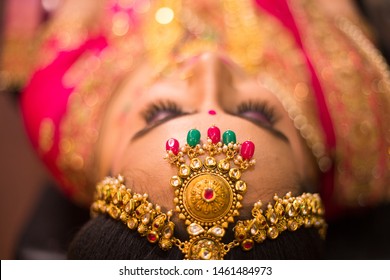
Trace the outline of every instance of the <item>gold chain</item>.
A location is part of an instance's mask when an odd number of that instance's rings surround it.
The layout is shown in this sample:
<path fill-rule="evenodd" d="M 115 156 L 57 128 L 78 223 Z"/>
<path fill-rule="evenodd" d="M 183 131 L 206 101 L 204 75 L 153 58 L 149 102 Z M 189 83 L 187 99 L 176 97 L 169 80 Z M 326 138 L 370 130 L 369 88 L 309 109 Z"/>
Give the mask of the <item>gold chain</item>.
<path fill-rule="evenodd" d="M 91 207 L 92 214 L 108 214 L 111 218 L 122 221 L 131 230 L 137 230 L 140 235 L 147 238 L 150 243 L 158 243 L 161 249 L 170 250 L 174 244 L 182 251 L 186 258 L 192 255 L 191 251 L 196 246 L 201 247 L 200 243 L 207 239 L 208 245 L 213 242 L 214 256 L 207 251 L 206 257 L 199 255 L 200 259 L 216 258 L 221 259 L 233 248 L 241 245 L 242 249 L 246 251 L 252 249 L 255 243 L 261 243 L 267 239 L 276 239 L 284 230 L 295 231 L 302 226 L 317 228 L 321 237 L 325 238 L 327 225 L 324 219 L 324 210 L 319 195 L 306 193 L 296 197 L 292 197 L 290 192 L 283 197 L 274 196 L 274 203 L 267 204 L 267 209 L 263 212 L 261 201 L 256 202 L 252 210 L 252 218 L 248 220 L 238 220 L 233 228 L 235 239 L 227 244 L 219 243 L 218 238 L 214 238 L 212 232 L 198 238 L 197 236 L 189 241 L 182 241 L 174 236 L 175 223 L 171 222 L 172 211 L 162 212 L 160 206 L 154 205 L 148 201 L 148 196 L 134 193 L 125 186 L 123 177 L 119 176 L 115 178 L 109 176 L 97 185 L 96 198 Z M 201 249 L 199 253 L 206 253 Z"/>
<path fill-rule="evenodd" d="M 390 92 L 390 73 L 388 65 L 385 59 L 373 44 L 364 34 L 358 26 L 354 24 L 345 17 L 340 17 L 336 20 L 338 27 L 347 37 L 353 41 L 360 50 L 369 60 L 373 62 L 373 63 L 380 73 L 382 77 L 384 84 L 385 88 Z"/>

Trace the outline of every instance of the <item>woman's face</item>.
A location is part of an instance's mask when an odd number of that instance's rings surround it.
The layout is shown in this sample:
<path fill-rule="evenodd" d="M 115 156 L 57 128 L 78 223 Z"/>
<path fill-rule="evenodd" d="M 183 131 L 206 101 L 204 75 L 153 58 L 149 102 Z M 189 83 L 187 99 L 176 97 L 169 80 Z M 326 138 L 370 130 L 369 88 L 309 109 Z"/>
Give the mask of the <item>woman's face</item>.
<path fill-rule="evenodd" d="M 256 145 L 255 153 L 256 165 L 243 173 L 243 179 L 248 183 L 248 190 L 243 201 L 244 207 L 251 208 L 254 202 L 260 199 L 265 202 L 270 201 L 275 193 L 281 196 L 290 191 L 294 193 L 300 192 L 302 184 L 313 184 L 316 179 L 316 169 L 311 157 L 293 124 L 278 99 L 270 92 L 263 88 L 256 77 L 248 75 L 238 66 L 222 55 L 215 53 L 204 53 L 181 62 L 168 76 L 155 79 L 151 78 L 153 69 L 145 63 L 135 74 L 123 84 L 116 94 L 110 105 L 102 128 L 100 156 L 100 176 L 123 174 L 133 191 L 140 193 L 148 193 L 151 202 L 159 204 L 167 210 L 173 209 L 173 190 L 169 183 L 170 177 L 177 174 L 177 169 L 164 160 L 166 139 L 176 138 L 182 147 L 186 142 L 187 132 L 195 127 L 202 133 L 201 140 L 206 141 L 208 128 L 214 125 L 220 128 L 221 133 L 229 129 L 236 133 L 238 143 L 250 140 Z"/>

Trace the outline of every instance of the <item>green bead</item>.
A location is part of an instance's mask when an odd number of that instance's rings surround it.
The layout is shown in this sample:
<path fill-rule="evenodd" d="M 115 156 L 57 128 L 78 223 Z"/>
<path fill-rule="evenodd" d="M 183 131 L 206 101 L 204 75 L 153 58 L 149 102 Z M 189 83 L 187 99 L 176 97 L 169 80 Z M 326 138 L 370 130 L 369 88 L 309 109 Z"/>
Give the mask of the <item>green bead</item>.
<path fill-rule="evenodd" d="M 223 139 L 223 143 L 227 145 L 232 142 L 233 144 L 236 143 L 236 136 L 234 132 L 230 130 L 228 130 L 224 132 L 222 137 Z"/>
<path fill-rule="evenodd" d="M 195 147 L 198 143 L 199 145 L 201 135 L 199 130 L 195 129 L 192 129 L 188 132 L 187 137 L 187 144 L 191 147 Z"/>

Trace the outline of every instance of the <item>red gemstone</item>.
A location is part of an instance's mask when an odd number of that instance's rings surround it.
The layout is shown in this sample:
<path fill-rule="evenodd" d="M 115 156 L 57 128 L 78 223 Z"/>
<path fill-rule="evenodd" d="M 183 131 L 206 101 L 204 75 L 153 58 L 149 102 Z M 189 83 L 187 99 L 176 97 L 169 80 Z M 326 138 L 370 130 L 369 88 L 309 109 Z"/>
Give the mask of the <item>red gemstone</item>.
<path fill-rule="evenodd" d="M 156 242 L 157 238 L 156 234 L 152 233 L 149 233 L 147 236 L 148 240 L 151 242 Z"/>
<path fill-rule="evenodd" d="M 208 188 L 204 190 L 204 195 L 203 193 L 204 199 L 208 201 L 213 199 L 214 197 L 214 190 L 210 188 Z"/>
<path fill-rule="evenodd" d="M 253 241 L 249 240 L 248 240 L 244 242 L 243 245 L 244 249 L 248 250 L 252 249 L 254 244 Z"/>
<path fill-rule="evenodd" d="M 221 133 L 219 128 L 215 126 L 213 126 L 208 129 L 208 137 L 213 141 L 211 142 L 215 144 L 218 143 L 220 141 L 221 137 Z"/>
<path fill-rule="evenodd" d="M 179 151 L 179 144 L 178 140 L 174 139 L 175 138 L 171 138 L 167 140 L 166 145 L 166 150 L 168 151 L 172 151 L 173 153 L 173 154 L 177 155 Z"/>
<path fill-rule="evenodd" d="M 240 153 L 243 158 L 244 159 L 248 160 L 251 159 L 254 154 L 255 148 L 255 146 L 253 142 L 249 141 L 245 141 L 241 146 L 241 150 Z"/>

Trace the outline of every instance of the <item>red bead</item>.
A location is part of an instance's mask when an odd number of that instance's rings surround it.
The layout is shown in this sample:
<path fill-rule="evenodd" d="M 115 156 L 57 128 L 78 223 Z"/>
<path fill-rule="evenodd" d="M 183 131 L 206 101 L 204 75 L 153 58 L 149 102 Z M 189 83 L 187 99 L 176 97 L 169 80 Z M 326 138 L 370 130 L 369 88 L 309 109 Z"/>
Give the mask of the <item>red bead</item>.
<path fill-rule="evenodd" d="M 251 159 L 254 154 L 255 148 L 255 146 L 253 142 L 249 141 L 245 141 L 241 146 L 241 149 L 240 153 L 243 159 L 247 160 Z"/>
<path fill-rule="evenodd" d="M 171 138 L 167 140 L 166 145 L 166 150 L 168 151 L 172 151 L 173 153 L 173 154 L 177 155 L 179 151 L 179 144 L 178 140 L 174 139 L 175 138 Z"/>
<path fill-rule="evenodd" d="M 213 126 L 208 129 L 208 136 L 211 140 L 213 144 L 215 144 L 219 142 L 221 138 L 221 133 L 219 128 L 215 126 Z"/>

